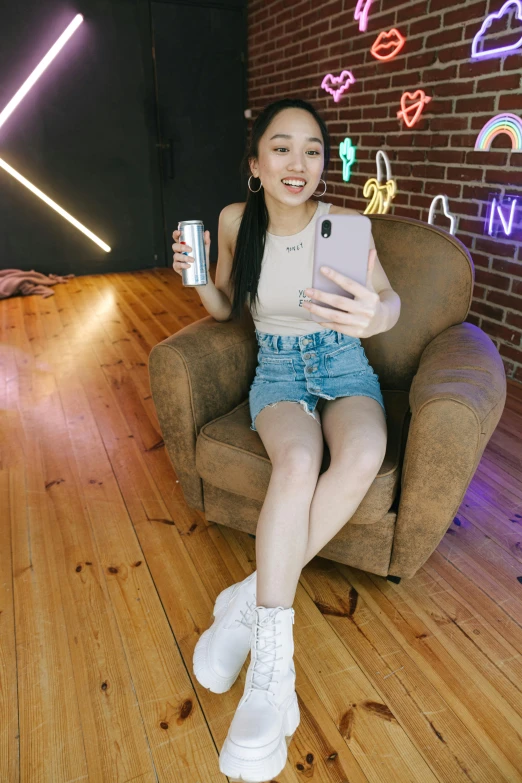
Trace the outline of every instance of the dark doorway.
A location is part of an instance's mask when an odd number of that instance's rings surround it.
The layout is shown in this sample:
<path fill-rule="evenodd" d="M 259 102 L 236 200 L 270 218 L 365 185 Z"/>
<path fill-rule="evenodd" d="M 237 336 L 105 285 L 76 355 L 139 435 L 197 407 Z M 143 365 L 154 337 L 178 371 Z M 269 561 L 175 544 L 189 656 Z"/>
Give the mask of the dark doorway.
<path fill-rule="evenodd" d="M 219 212 L 226 205 L 246 198 L 240 177 L 239 168 L 246 140 L 246 121 L 244 116 L 246 92 L 246 3 L 204 3 L 152 2 L 152 28 L 155 57 L 160 155 L 164 222 L 166 265 L 172 264 L 172 233 L 179 220 L 201 219 L 211 234 L 211 263 L 217 260 L 217 231 Z"/>

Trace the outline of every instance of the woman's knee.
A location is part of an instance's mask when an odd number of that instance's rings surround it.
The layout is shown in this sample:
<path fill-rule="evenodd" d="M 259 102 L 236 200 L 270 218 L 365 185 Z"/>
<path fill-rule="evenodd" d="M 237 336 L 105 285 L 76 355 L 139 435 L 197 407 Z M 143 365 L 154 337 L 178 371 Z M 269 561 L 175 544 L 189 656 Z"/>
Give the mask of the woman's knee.
<path fill-rule="evenodd" d="M 372 481 L 378 473 L 384 460 L 386 451 L 386 441 L 381 439 L 372 443 L 367 442 L 361 443 L 353 443 L 342 455 L 335 460 L 331 460 L 330 467 L 335 470 L 339 470 L 345 476 L 352 476 L 357 475 L 361 482 Z"/>
<path fill-rule="evenodd" d="M 297 477 L 302 476 L 306 478 L 313 476 L 318 476 L 322 461 L 323 451 L 323 444 L 320 445 L 318 441 L 306 441 L 299 440 L 288 442 L 282 445 L 273 461 L 273 469 L 288 476 Z"/>

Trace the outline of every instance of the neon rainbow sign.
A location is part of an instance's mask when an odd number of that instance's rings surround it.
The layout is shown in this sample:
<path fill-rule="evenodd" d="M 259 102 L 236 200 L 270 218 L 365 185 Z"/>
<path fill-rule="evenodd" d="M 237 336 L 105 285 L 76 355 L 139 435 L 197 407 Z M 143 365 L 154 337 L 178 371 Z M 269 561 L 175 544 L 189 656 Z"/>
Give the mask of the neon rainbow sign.
<path fill-rule="evenodd" d="M 77 14 L 65 30 L 5 107 L 0 114 L 0 129 L 12 113 L 36 82 L 83 21 L 83 15 Z M 12 176 L 51 207 L 105 251 L 110 252 L 111 248 L 88 229 L 3 160 L 0 157 L 0 167 Z"/>
<path fill-rule="evenodd" d="M 323 79 L 320 87 L 332 95 L 335 102 L 339 101 L 342 94 L 356 81 L 351 71 L 344 69 L 338 77 L 332 75 L 331 73 L 326 75 Z"/>
<path fill-rule="evenodd" d="M 510 137 L 512 144 L 512 150 L 518 152 L 522 151 L 522 121 L 517 115 L 507 113 L 498 115 L 486 123 L 478 135 L 475 146 L 475 150 L 484 151 L 489 151 L 493 140 L 499 135 L 506 134 Z"/>
<path fill-rule="evenodd" d="M 377 174 L 377 178 L 368 179 L 363 188 L 363 194 L 365 198 L 371 198 L 363 214 L 386 214 L 389 210 L 391 203 L 397 192 L 396 181 L 392 178 L 390 161 L 386 153 L 379 149 L 376 155 Z M 386 181 L 382 183 L 384 178 L 383 165 L 384 161 Z"/>
<path fill-rule="evenodd" d="M 521 0 L 507 0 L 498 13 L 493 13 L 487 16 L 480 29 L 473 39 L 472 46 L 472 58 L 491 57 L 497 55 L 508 54 L 514 52 L 522 47 L 522 34 L 515 43 L 491 49 L 484 48 L 479 51 L 479 46 L 485 43 L 485 35 L 489 27 L 497 20 L 510 13 L 511 7 L 516 11 L 516 18 L 522 23 L 522 4 Z"/>
<path fill-rule="evenodd" d="M 345 138 L 343 142 L 340 145 L 339 150 L 341 159 L 343 162 L 343 179 L 346 183 L 350 180 L 351 172 L 351 168 L 355 162 L 356 158 L 356 147 L 353 146 L 351 138 Z"/>
<path fill-rule="evenodd" d="M 359 31 L 366 31 L 367 29 L 369 11 L 372 4 L 373 0 L 358 0 L 356 8 L 354 14 L 354 20 L 359 21 Z"/>

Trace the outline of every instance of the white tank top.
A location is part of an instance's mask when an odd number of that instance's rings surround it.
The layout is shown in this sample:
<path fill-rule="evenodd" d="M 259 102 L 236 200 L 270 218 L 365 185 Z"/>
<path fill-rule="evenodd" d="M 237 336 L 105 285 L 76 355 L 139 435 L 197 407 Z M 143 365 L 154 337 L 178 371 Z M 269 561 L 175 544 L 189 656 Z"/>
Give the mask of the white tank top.
<path fill-rule="evenodd" d="M 315 232 L 317 218 L 328 214 L 331 204 L 319 201 L 315 213 L 306 227 L 296 234 L 285 236 L 275 235 L 267 232 L 258 289 L 259 303 L 249 308 L 257 330 L 264 333 L 284 335 L 303 335 L 314 332 L 327 330 L 311 318 L 309 311 L 302 307 L 303 301 L 310 301 L 304 290 L 312 286 Z"/>

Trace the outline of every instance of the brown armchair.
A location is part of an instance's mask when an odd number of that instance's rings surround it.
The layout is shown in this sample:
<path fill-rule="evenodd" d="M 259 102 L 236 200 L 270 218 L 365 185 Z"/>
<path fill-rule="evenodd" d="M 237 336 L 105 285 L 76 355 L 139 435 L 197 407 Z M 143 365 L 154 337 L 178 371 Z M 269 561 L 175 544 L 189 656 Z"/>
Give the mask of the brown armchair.
<path fill-rule="evenodd" d="M 386 455 L 378 474 L 354 515 L 319 555 L 389 578 L 412 577 L 435 549 L 454 518 L 486 445 L 502 414 L 506 397 L 506 379 L 502 360 L 493 342 L 481 329 L 466 321 L 474 284 L 474 264 L 462 243 L 438 228 L 414 220 L 390 216 L 372 216 L 372 230 L 381 263 L 402 303 L 400 319 L 392 330 L 362 340 L 369 361 L 379 376 L 388 417 L 388 441 Z M 152 392 L 165 444 L 189 507 L 203 512 L 207 520 L 254 534 L 270 477 L 271 463 L 258 433 L 250 430 L 249 392 L 255 373 L 258 347 L 252 319 L 246 307 L 241 322 L 219 322 L 209 316 L 184 328 L 154 347 L 148 360 Z M 326 442 L 321 473 L 330 465 Z"/>

